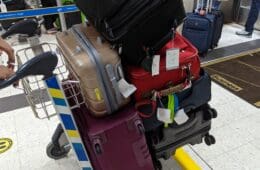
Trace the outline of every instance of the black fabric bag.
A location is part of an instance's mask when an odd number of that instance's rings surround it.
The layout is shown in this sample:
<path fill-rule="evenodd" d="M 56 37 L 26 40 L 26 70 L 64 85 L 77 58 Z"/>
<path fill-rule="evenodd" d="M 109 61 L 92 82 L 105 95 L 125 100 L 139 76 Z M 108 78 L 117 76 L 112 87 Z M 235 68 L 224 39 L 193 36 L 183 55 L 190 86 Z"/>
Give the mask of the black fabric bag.
<path fill-rule="evenodd" d="M 182 21 L 186 15 L 185 12 L 182 0 L 113 0 L 76 0 L 76 4 L 89 20 L 105 38 L 113 44 L 116 44 L 119 50 L 123 60 L 125 63 L 133 65 L 140 65 L 146 56 L 152 56 L 158 49 L 152 49 L 156 44 L 167 36 L 173 27 L 177 27 Z M 160 46 L 162 47 L 167 42 L 167 41 Z"/>
<path fill-rule="evenodd" d="M 175 124 L 177 123 L 170 124 L 168 128 L 164 128 L 163 125 L 157 128 L 152 131 L 146 132 L 147 141 L 149 145 L 150 152 L 154 160 L 162 158 L 166 160 L 170 158 L 171 156 L 175 154 L 175 150 L 188 144 L 194 145 L 202 143 L 203 139 L 209 134 L 211 127 L 212 120 L 206 120 L 207 115 L 211 108 L 207 106 L 199 108 L 193 111 L 188 114 L 189 120 L 185 123 L 181 125 Z M 213 140 L 211 144 L 215 143 Z M 214 138 L 213 136 L 209 138 Z"/>
<path fill-rule="evenodd" d="M 26 0 L 3 0 L 3 2 L 4 2 L 6 6 L 8 11 L 15 11 L 24 10 L 30 6 L 24 1 Z M 16 22 L 20 20 L 23 20 L 21 19 L 9 19 L 7 20 L 2 20 L 0 21 L 3 28 L 6 30 Z"/>

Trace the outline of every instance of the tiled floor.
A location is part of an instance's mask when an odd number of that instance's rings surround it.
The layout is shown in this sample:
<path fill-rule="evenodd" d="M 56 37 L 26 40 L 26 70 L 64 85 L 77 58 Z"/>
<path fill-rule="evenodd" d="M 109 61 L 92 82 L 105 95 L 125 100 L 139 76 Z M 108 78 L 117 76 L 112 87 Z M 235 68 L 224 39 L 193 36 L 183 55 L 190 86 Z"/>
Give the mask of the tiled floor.
<path fill-rule="evenodd" d="M 206 165 L 208 164 L 215 170 L 255 170 L 260 169 L 260 132 L 260 110 L 254 107 L 217 85 L 213 83 L 212 91 L 213 95 L 211 105 L 218 110 L 219 116 L 213 123 L 213 128 L 211 133 L 216 137 L 217 143 L 216 145 L 209 147 L 204 144 L 194 146 L 193 149 L 203 158 L 201 159 L 188 147 L 185 147 L 194 157 L 202 166 L 204 170 L 211 169 Z M 46 146 L 50 142 L 51 136 L 58 122 L 57 117 L 50 120 L 39 120 L 34 117 L 30 107 L 25 107 L 16 110 L 0 113 L 0 138 L 7 137 L 13 139 L 13 147 L 8 151 L 0 155 L 0 170 L 75 170 L 79 169 L 74 156 L 71 152 L 67 158 L 57 161 L 52 160 L 47 157 L 45 153 Z M 234 35 L 234 32 L 243 27 L 233 24 L 224 27 L 223 37 L 220 42 L 219 47 L 231 45 L 241 42 L 249 41 L 252 39 L 242 38 Z M 0 105 L 2 98 L 22 93 L 22 91 L 9 87 L 0 91 Z M 168 161 L 165 169 L 170 170 L 176 170 L 176 162 Z M 55 40 L 49 36 L 44 36 L 43 41 Z M 260 38 L 260 33 L 258 32 L 254 35 L 254 39 Z M 15 98 L 10 104 L 15 105 Z M 201 161 L 203 159 L 208 163 Z"/>

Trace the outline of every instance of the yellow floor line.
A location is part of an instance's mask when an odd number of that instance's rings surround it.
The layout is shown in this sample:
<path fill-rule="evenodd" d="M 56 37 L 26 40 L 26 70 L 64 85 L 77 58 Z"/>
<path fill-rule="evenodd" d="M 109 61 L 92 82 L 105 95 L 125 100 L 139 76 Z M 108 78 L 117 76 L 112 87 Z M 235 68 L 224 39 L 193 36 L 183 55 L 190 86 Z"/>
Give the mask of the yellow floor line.
<path fill-rule="evenodd" d="M 177 148 L 175 155 L 173 156 L 174 158 L 179 164 L 183 170 L 202 170 L 202 169 L 189 155 L 184 149 L 180 148 L 178 150 Z"/>
<path fill-rule="evenodd" d="M 258 48 L 256 49 L 247 51 L 236 54 L 235 54 L 228 56 L 213 60 L 205 62 L 204 62 L 201 64 L 203 68 L 204 67 L 212 65 L 226 61 L 241 57 L 243 57 L 243 56 L 259 52 L 260 50 L 260 48 Z"/>

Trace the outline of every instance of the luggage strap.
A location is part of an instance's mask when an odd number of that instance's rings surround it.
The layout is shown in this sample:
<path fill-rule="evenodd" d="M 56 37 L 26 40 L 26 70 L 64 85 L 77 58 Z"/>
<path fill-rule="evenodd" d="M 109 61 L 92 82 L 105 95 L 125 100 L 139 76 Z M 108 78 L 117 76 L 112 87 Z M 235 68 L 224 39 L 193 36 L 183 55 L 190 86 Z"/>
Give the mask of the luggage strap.
<path fill-rule="evenodd" d="M 190 69 L 190 67 L 186 67 L 185 70 L 186 70 L 187 78 L 184 83 L 179 84 L 175 86 L 170 87 L 166 89 L 158 91 L 154 90 L 149 93 L 145 93 L 147 94 L 143 95 L 143 98 L 147 98 L 144 100 L 136 103 L 135 107 L 139 115 L 143 118 L 149 118 L 155 114 L 157 107 L 157 99 L 168 96 L 168 95 L 177 93 L 182 91 L 186 89 L 191 87 L 191 81 L 195 79 L 194 78 L 191 74 Z M 149 113 L 144 113 L 140 111 L 139 111 L 142 106 L 146 106 L 144 105 L 151 105 L 152 109 L 153 110 Z M 146 99 L 148 98 L 150 98 L 150 99 Z"/>

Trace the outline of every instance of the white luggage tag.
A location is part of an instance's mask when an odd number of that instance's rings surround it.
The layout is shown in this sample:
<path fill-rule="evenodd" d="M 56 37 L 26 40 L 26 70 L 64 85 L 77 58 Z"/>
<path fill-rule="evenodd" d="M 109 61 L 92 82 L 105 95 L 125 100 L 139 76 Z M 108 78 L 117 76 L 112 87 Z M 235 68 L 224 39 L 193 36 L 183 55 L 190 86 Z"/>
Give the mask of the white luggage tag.
<path fill-rule="evenodd" d="M 153 57 L 152 68 L 152 76 L 156 76 L 159 75 L 160 71 L 160 55 L 156 55 Z"/>
<path fill-rule="evenodd" d="M 122 95 L 125 97 L 123 98 L 127 98 L 131 96 L 137 89 L 134 85 L 130 84 L 123 78 L 118 82 L 118 84 L 119 90 Z"/>
<path fill-rule="evenodd" d="M 160 107 L 158 107 L 157 112 L 157 119 L 160 121 L 165 123 L 165 128 L 166 128 L 169 126 L 167 125 L 173 123 L 173 115 L 174 117 L 173 113 L 174 114 L 169 106 L 169 102 L 168 103 L 168 108 L 166 108 L 164 107 L 162 102 L 161 102 L 160 98 L 159 100 L 162 107 L 163 106 L 163 107 L 164 108 Z M 174 101 L 173 100 L 170 104 L 173 104 L 174 106 Z"/>
<path fill-rule="evenodd" d="M 1 0 L 0 8 L 2 13 L 3 13 L 7 12 L 7 8 L 4 2 L 2 1 L 4 0 Z"/>
<path fill-rule="evenodd" d="M 169 124 L 173 123 L 172 117 L 171 114 L 171 110 L 169 109 L 162 108 L 158 108 L 157 111 L 157 119 L 160 121 L 166 123 L 164 124 Z"/>
<path fill-rule="evenodd" d="M 178 48 L 171 48 L 173 49 L 168 49 L 166 52 L 166 68 L 167 70 L 171 70 L 179 68 L 179 63 L 180 49 Z"/>
<path fill-rule="evenodd" d="M 174 120 L 178 125 L 179 125 L 183 124 L 187 122 L 189 118 L 188 116 L 184 111 L 184 109 L 179 110 L 175 115 Z"/>

